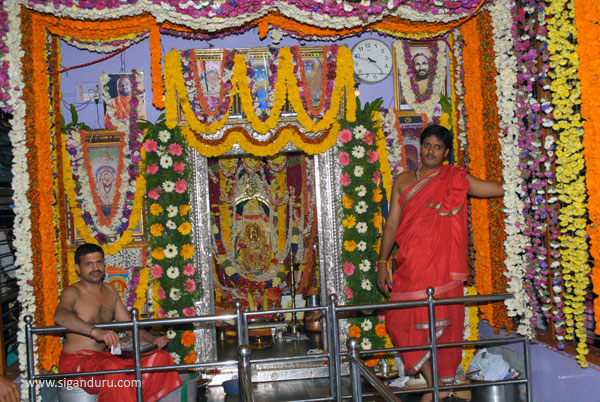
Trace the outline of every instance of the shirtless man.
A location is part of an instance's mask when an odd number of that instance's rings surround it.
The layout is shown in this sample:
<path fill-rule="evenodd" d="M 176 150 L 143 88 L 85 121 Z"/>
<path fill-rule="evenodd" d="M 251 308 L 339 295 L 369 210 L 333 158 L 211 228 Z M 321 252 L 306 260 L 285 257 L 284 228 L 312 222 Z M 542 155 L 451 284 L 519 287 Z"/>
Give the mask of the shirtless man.
<path fill-rule="evenodd" d="M 76 270 L 80 277 L 80 281 L 64 290 L 54 316 L 56 324 L 67 328 L 70 332 L 66 334 L 59 365 L 60 372 L 75 372 L 109 370 L 133 367 L 133 360 L 114 356 L 105 348 L 119 345 L 119 337 L 114 331 L 97 328 L 94 324 L 118 321 L 130 321 L 131 317 L 125 308 L 117 291 L 111 284 L 104 282 L 105 272 L 104 252 L 100 246 L 86 243 L 78 247 L 75 253 L 75 262 Z M 80 386 L 90 394 L 100 393 L 98 401 L 136 401 L 136 386 L 125 387 L 121 385 L 131 385 L 133 377 L 131 374 L 114 374 L 93 377 L 94 381 L 89 381 L 90 377 L 82 378 L 78 382 L 91 383 L 92 386 Z M 155 402 L 182 384 L 176 371 L 143 373 L 142 380 L 144 401 Z M 140 338 L 157 346 L 158 352 L 142 358 L 142 367 L 172 365 L 173 361 L 170 355 L 162 349 L 166 344 L 166 337 L 153 335 L 140 329 Z"/>

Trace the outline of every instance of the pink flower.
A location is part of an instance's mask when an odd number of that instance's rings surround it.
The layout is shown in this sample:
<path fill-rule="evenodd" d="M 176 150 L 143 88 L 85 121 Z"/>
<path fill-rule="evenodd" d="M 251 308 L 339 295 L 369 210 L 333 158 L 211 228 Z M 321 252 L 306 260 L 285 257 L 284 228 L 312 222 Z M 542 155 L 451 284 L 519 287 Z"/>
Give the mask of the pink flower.
<path fill-rule="evenodd" d="M 184 179 L 180 179 L 176 181 L 175 186 L 175 191 L 180 194 L 184 193 L 186 191 L 187 187 L 187 183 Z"/>
<path fill-rule="evenodd" d="M 363 139 L 363 142 L 369 145 L 372 145 L 373 143 L 374 136 L 373 135 L 371 132 L 367 132 Z"/>
<path fill-rule="evenodd" d="M 350 299 L 353 298 L 353 293 L 352 289 L 351 289 L 347 286 L 346 286 L 344 291 L 346 296 Z"/>
<path fill-rule="evenodd" d="M 159 318 L 165 318 L 166 316 L 165 311 L 162 309 L 157 309 L 157 311 L 156 312 Z"/>
<path fill-rule="evenodd" d="M 183 274 L 187 276 L 189 276 L 193 275 L 195 271 L 195 266 L 190 263 L 189 263 L 184 267 L 183 272 Z"/>
<path fill-rule="evenodd" d="M 341 131 L 340 132 L 338 138 L 340 141 L 340 142 L 344 143 L 349 142 L 352 138 L 352 134 L 350 130 L 346 129 Z"/>
<path fill-rule="evenodd" d="M 156 151 L 157 147 L 157 145 L 156 141 L 149 139 L 151 140 L 147 140 L 144 144 L 144 148 L 146 152 L 151 152 Z"/>
<path fill-rule="evenodd" d="M 373 164 L 374 163 L 378 160 L 378 154 L 376 151 L 370 150 L 367 152 L 368 159 L 367 159 L 369 163 Z"/>
<path fill-rule="evenodd" d="M 185 164 L 182 162 L 175 162 L 173 165 L 175 172 L 180 174 L 183 173 L 183 172 L 185 168 Z"/>
<path fill-rule="evenodd" d="M 384 322 L 385 320 L 385 314 L 380 314 L 382 315 L 378 315 L 378 317 L 379 321 Z"/>
<path fill-rule="evenodd" d="M 188 278 L 185 283 L 185 287 L 186 291 L 191 293 L 192 292 L 196 289 L 196 283 L 193 279 L 189 278 Z"/>
<path fill-rule="evenodd" d="M 378 171 L 376 171 L 373 176 L 373 177 L 372 181 L 376 184 L 379 184 L 381 180 L 381 173 Z"/>
<path fill-rule="evenodd" d="M 350 183 L 350 178 L 349 174 L 342 174 L 340 178 L 341 184 L 345 186 L 348 186 Z"/>
<path fill-rule="evenodd" d="M 188 317 L 192 317 L 196 315 L 196 309 L 193 307 L 188 307 L 183 309 L 183 314 Z"/>
<path fill-rule="evenodd" d="M 164 300 L 166 297 L 165 291 L 159 286 L 157 290 L 158 297 L 162 300 Z"/>
<path fill-rule="evenodd" d="M 152 276 L 157 279 L 161 278 L 163 274 L 163 270 L 161 266 L 157 264 L 156 264 L 152 267 L 151 272 Z"/>
<path fill-rule="evenodd" d="M 160 186 L 148 192 L 148 195 L 151 199 L 156 200 L 160 197 L 160 193 L 162 192 L 162 188 Z"/>
<path fill-rule="evenodd" d="M 182 148 L 179 144 L 173 143 L 169 145 L 168 150 L 172 155 L 179 156 L 182 154 Z"/>
<path fill-rule="evenodd" d="M 350 163 L 350 159 L 348 153 L 346 152 L 341 152 L 338 157 L 339 161 L 342 166 L 346 166 Z"/>
<path fill-rule="evenodd" d="M 354 273 L 355 267 L 352 263 L 347 262 L 343 264 L 344 269 L 343 267 L 344 272 L 347 276 L 351 276 Z"/>
<path fill-rule="evenodd" d="M 152 163 L 147 166 L 146 171 L 149 174 L 155 174 L 158 170 L 158 166 L 154 163 Z"/>

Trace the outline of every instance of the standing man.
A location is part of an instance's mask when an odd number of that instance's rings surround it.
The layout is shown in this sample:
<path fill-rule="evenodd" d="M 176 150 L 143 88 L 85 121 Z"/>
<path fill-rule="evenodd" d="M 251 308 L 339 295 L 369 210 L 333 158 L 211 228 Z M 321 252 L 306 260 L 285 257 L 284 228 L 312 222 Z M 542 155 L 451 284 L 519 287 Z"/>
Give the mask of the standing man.
<path fill-rule="evenodd" d="M 114 331 L 97 328 L 94 324 L 118 321 L 130 321 L 131 317 L 125 308 L 116 289 L 110 284 L 104 282 L 105 272 L 104 252 L 99 245 L 86 243 L 78 247 L 75 253 L 75 266 L 80 278 L 79 282 L 66 288 L 63 292 L 54 316 L 56 324 L 68 329 L 59 363 L 59 372 L 66 373 L 133 368 L 133 359 L 125 359 L 113 355 L 105 348 L 119 345 L 119 337 Z M 79 386 L 91 394 L 99 394 L 98 402 L 127 401 L 136 402 L 136 391 L 133 374 L 112 374 L 77 378 L 76 384 L 92 382 L 92 386 Z M 142 374 L 143 401 L 154 402 L 181 386 L 181 381 L 176 371 L 152 372 Z M 173 360 L 165 350 L 161 350 L 166 344 L 166 337 L 153 335 L 140 329 L 140 338 L 157 346 L 158 351 L 142 358 L 142 367 L 151 367 L 173 365 Z"/>
<path fill-rule="evenodd" d="M 440 125 L 430 125 L 424 129 L 420 137 L 422 166 L 416 170 L 403 173 L 397 177 L 393 185 L 389 215 L 385 224 L 377 266 L 378 274 L 377 284 L 380 291 L 387 296 L 391 288 L 391 301 L 404 301 L 425 299 L 427 287 L 434 287 L 436 298 L 463 297 L 463 283 L 467 278 L 467 195 L 484 198 L 504 196 L 502 183 L 482 181 L 470 175 L 466 169 L 457 166 L 443 165 L 452 147 L 452 133 Z M 407 309 L 387 310 L 386 323 L 387 330 L 397 347 L 424 345 L 429 343 L 428 313 L 425 307 Z M 462 340 L 464 325 L 464 306 L 460 304 L 435 307 L 437 342 L 457 342 Z M 431 388 L 432 384 L 432 371 L 429 351 L 413 351 L 402 354 L 406 373 L 413 375 L 420 371 Z M 439 378 L 444 382 L 452 383 L 462 356 L 461 348 L 438 349 Z M 397 268 L 392 281 L 388 269 L 388 262 L 394 243 L 398 243 Z M 429 392 L 423 395 L 421 402 L 431 401 L 433 397 Z M 448 392 L 442 392 L 439 397 L 446 397 Z"/>

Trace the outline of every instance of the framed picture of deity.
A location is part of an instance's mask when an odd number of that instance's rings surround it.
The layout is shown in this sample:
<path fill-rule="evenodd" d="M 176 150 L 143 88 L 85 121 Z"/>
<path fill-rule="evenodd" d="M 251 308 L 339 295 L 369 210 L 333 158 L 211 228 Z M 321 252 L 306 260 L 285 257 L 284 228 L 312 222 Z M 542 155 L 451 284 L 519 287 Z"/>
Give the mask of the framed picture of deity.
<path fill-rule="evenodd" d="M 120 236 L 109 231 L 122 232 L 135 202 L 134 192 L 127 188 L 128 184 L 132 184 L 129 174 L 128 165 L 132 163 L 130 158 L 126 158 L 123 152 L 126 142 L 124 133 L 113 130 L 94 130 L 89 132 L 80 132 L 70 138 L 71 144 L 69 151 L 70 166 L 65 166 L 65 170 L 70 168 L 75 187 L 73 191 L 66 191 L 65 197 L 66 205 L 67 240 L 68 247 L 74 247 L 85 241 L 77 227 L 72 207 L 74 201 L 69 199 L 75 196 L 75 203 L 79 208 L 78 212 L 80 224 L 85 224 L 100 244 L 111 244 Z M 131 231 L 133 235 L 131 246 L 146 242 L 144 215 L 143 209 L 138 221 Z"/>
<path fill-rule="evenodd" d="M 434 105 L 438 105 L 441 94 L 447 95 L 447 60 L 446 44 L 442 41 L 419 41 L 399 40 L 394 42 L 393 47 L 395 104 L 397 110 L 414 110 L 420 113 L 431 114 L 426 111 L 431 111 Z"/>
<path fill-rule="evenodd" d="M 138 85 L 143 89 L 144 74 L 140 71 L 134 71 L 136 72 L 101 74 L 99 79 L 101 87 L 104 111 L 104 123 L 105 129 L 110 130 L 116 129 L 123 124 L 129 124 L 130 117 L 135 116 L 137 120 L 146 118 L 145 109 L 145 95 L 144 91 L 139 89 Z M 132 101 L 132 97 L 136 97 L 137 101 L 132 104 L 137 104 L 137 110 L 131 110 Z M 140 85 L 135 83 L 141 81 Z"/>

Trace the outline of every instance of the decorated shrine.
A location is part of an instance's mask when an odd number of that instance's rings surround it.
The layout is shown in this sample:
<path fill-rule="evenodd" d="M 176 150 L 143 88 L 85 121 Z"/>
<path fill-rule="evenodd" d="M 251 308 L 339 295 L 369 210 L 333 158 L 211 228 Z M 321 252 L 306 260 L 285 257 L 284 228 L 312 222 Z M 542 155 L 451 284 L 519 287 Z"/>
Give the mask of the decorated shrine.
<path fill-rule="evenodd" d="M 572 354 L 582 368 L 594 361 L 600 335 L 598 199 L 598 162 L 594 157 L 597 111 L 595 65 L 599 36 L 597 3 L 584 0 L 515 1 L 481 0 L 447 1 L 236 1 L 118 0 L 112 1 L 0 0 L 0 106 L 10 127 L 15 249 L 21 316 L 32 315 L 36 326 L 51 326 L 62 290 L 78 281 L 74 260 L 75 247 L 85 242 L 100 244 L 106 253 L 107 280 L 117 288 L 126 307 L 159 318 L 227 313 L 239 300 L 245 309 L 278 309 L 319 295 L 322 304 L 334 292 L 343 305 L 386 301 L 377 288 L 376 262 L 395 177 L 420 166 L 420 133 L 429 123 L 441 124 L 453 132 L 453 147 L 446 163 L 464 166 L 477 178 L 504 182 L 504 198 L 469 201 L 468 279 L 464 294 L 513 293 L 511 301 L 467 308 L 464 339 L 475 340 L 482 322 L 494 331 L 513 331 Z M 166 328 L 171 356 L 177 364 L 217 359 L 215 327 Z M 343 336 L 358 336 L 362 350 L 392 347 L 383 316 L 376 311 L 344 320 Z M 55 370 L 62 347 L 59 337 L 38 337 L 36 347 L 37 370 Z M 25 366 L 24 333 L 18 331 L 18 360 Z M 467 367 L 475 351 L 466 347 L 462 364 Z"/>

